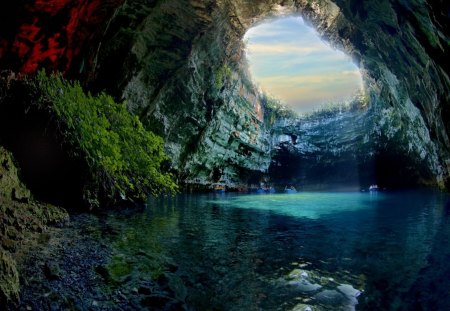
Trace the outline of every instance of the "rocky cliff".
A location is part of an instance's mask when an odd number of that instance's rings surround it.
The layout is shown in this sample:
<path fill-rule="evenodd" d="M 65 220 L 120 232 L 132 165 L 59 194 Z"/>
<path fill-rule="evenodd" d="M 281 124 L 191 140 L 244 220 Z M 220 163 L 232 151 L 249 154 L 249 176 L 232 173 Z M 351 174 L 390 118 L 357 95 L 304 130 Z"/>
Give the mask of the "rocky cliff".
<path fill-rule="evenodd" d="M 368 107 L 367 102 L 355 100 L 352 104 L 331 107 L 310 115 L 296 118 L 279 118 L 272 128 L 271 132 L 273 151 L 273 156 L 269 171 L 272 182 L 282 185 L 292 184 L 305 189 L 321 190 L 332 189 L 355 190 L 364 190 L 374 183 L 383 188 L 395 189 L 413 187 L 417 185 L 433 184 L 435 175 L 429 168 L 421 163 L 421 158 L 408 152 L 402 144 L 397 145 L 393 142 L 401 142 L 405 133 L 393 127 L 392 123 L 385 121 L 387 111 L 378 109 L 373 105 Z"/>
<path fill-rule="evenodd" d="M 13 158 L 10 152 L 2 147 L 0 147 L 0 305 L 5 306 L 6 302 L 14 302 L 18 300 L 19 286 L 19 276 L 16 267 L 16 263 L 10 253 L 14 253 L 26 237 L 25 233 L 30 232 L 42 232 L 50 224 L 60 224 L 68 221 L 68 215 L 66 211 L 51 205 L 38 202 L 34 199 L 30 192 L 19 179 L 17 167 L 15 166 Z"/>
<path fill-rule="evenodd" d="M 448 66 L 444 60 L 449 50 L 448 27 L 448 4 L 443 1 L 422 1 L 385 0 L 379 1 L 308 0 L 208 1 L 189 0 L 143 1 L 106 1 L 54 0 L 25 5 L 17 4 L 3 4 L 0 50 L 0 67 L 31 74 L 39 66 L 62 71 L 69 77 L 81 79 L 92 91 L 106 89 L 110 94 L 127 99 L 130 111 L 139 115 L 148 128 L 162 135 L 180 181 L 201 184 L 222 183 L 237 185 L 260 175 L 268 169 L 271 156 L 270 130 L 264 124 L 264 108 L 247 74 L 242 39 L 248 29 L 268 16 L 296 13 L 303 15 L 327 41 L 351 55 L 363 72 L 370 109 L 355 117 L 364 119 L 366 114 L 372 114 L 375 121 L 361 129 L 378 135 L 383 141 L 378 151 L 395 150 L 418 165 L 419 178 L 411 178 L 447 188 L 450 166 L 450 115 Z M 319 135 L 306 135 L 308 140 L 318 139 L 316 145 L 324 147 L 329 143 L 323 137 L 331 136 L 326 127 L 318 129 Z M 346 142 L 347 136 L 343 135 L 341 144 L 354 146 L 353 141 Z M 6 18 L 16 12 L 17 19 Z"/>

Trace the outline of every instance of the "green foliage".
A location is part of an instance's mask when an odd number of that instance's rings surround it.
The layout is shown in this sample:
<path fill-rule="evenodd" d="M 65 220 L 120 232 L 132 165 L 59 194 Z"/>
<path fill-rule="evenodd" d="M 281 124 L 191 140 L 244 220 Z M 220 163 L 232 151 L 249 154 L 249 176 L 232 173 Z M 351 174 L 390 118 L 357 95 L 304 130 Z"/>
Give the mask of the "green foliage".
<path fill-rule="evenodd" d="M 306 114 L 303 117 L 307 119 L 311 117 L 311 118 L 322 117 L 331 117 L 340 113 L 345 112 L 353 112 L 362 110 L 367 109 L 369 104 L 369 100 L 368 96 L 364 91 L 360 90 L 360 91 L 356 92 L 352 99 L 348 101 L 344 102 L 331 102 L 323 104 L 321 107 L 314 111 Z"/>
<path fill-rule="evenodd" d="M 164 192 L 173 193 L 178 189 L 171 175 L 161 171 L 161 164 L 168 159 L 163 150 L 163 142 L 162 138 L 145 129 L 137 117 L 127 112 L 125 103 L 115 103 L 112 97 L 102 93 L 97 96 L 85 93 L 78 82 L 71 83 L 65 80 L 59 75 L 48 76 L 42 71 L 37 75 L 36 86 L 42 94 L 38 104 L 52 111 L 62 125 L 64 138 L 70 145 L 81 151 L 91 170 L 95 181 L 112 194 L 117 193 L 136 199 L 144 199 L 148 193 L 158 195 Z"/>
<path fill-rule="evenodd" d="M 260 98 L 264 108 L 264 117 L 267 124 L 271 126 L 279 119 L 293 119 L 298 118 L 298 114 L 296 112 L 282 104 L 281 101 L 267 94 L 263 93 L 260 96 Z"/>
<path fill-rule="evenodd" d="M 214 77 L 215 81 L 214 80 L 216 89 L 220 89 L 224 84 L 226 80 L 230 79 L 232 75 L 232 71 L 230 67 L 226 64 L 225 64 L 219 68 L 215 73 Z"/>

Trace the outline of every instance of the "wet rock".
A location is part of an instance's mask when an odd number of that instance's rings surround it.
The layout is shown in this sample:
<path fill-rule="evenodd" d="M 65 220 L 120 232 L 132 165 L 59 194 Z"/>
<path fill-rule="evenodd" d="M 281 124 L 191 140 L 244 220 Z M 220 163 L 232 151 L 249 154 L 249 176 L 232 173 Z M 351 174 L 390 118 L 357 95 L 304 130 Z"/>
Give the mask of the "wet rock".
<path fill-rule="evenodd" d="M 289 273 L 288 278 L 292 279 L 296 279 L 312 277 L 316 277 L 314 273 L 313 272 L 301 269 L 294 269 Z"/>
<path fill-rule="evenodd" d="M 318 303 L 331 306 L 339 306 L 346 303 L 348 301 L 344 295 L 335 290 L 324 290 L 313 296 L 315 297 L 313 297 Z"/>
<path fill-rule="evenodd" d="M 356 289 L 352 287 L 354 286 L 347 284 L 342 284 L 338 286 L 337 289 L 346 296 L 350 298 L 354 298 L 358 297 L 361 293 L 362 292 Z"/>
<path fill-rule="evenodd" d="M 293 286 L 297 289 L 302 292 L 313 292 L 323 287 L 321 285 L 312 283 L 307 280 L 303 279 L 299 281 L 291 281 L 287 283 L 292 286 Z"/>
<path fill-rule="evenodd" d="M 298 304 L 291 310 L 294 311 L 313 311 L 316 310 L 311 307 L 311 306 L 304 304 Z"/>
<path fill-rule="evenodd" d="M 335 283 L 334 279 L 329 277 L 320 277 L 320 279 L 319 283 L 323 286 L 325 286 Z"/>

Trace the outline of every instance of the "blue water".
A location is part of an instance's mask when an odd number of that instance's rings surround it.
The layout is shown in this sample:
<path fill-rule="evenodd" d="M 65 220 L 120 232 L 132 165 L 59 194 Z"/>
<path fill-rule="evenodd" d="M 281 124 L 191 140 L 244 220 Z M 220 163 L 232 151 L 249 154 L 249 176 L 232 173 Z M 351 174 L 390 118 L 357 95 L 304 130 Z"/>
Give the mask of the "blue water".
<path fill-rule="evenodd" d="M 134 273 L 155 273 L 146 268 L 159 270 L 179 297 L 196 310 L 306 310 L 308 306 L 315 310 L 434 310 L 450 310 L 450 210 L 449 197 L 443 193 L 421 192 L 397 193 L 311 193 L 256 195 L 181 195 L 172 199 L 150 200 L 145 213 L 125 217 L 111 216 L 110 222 L 122 231 L 116 246 L 115 264 L 127 264 Z M 151 252 L 154 259 L 149 262 L 120 261 L 143 250 Z M 342 288 L 351 288 L 350 294 Z M 164 268 L 169 263 L 172 269 Z"/>

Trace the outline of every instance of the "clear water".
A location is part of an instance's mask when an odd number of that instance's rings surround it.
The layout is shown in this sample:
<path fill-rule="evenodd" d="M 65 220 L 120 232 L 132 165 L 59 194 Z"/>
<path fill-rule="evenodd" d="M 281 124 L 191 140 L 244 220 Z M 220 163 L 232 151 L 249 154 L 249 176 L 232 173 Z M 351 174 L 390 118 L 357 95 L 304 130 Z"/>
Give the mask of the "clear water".
<path fill-rule="evenodd" d="M 181 299 L 185 299 L 194 310 L 304 310 L 308 306 L 315 310 L 450 310 L 450 210 L 449 197 L 440 193 L 418 192 L 399 193 L 313 193 L 258 195 L 182 195 L 173 199 L 151 200 L 145 213 L 128 216 L 111 216 L 109 222 L 119 228 L 121 233 L 115 245 L 115 254 L 112 265 L 121 268 L 118 273 L 150 274 L 157 275 L 162 273 Z M 136 260 L 143 251 L 152 255 L 146 260 Z M 351 291 L 345 295 L 342 285 Z"/>

